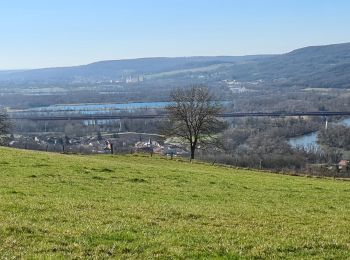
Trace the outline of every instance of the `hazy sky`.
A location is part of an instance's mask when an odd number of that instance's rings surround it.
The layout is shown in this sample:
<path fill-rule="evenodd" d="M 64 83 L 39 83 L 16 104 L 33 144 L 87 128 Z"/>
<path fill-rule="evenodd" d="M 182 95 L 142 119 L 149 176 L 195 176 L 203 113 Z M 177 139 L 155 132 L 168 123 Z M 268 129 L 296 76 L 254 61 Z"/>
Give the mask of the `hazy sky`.
<path fill-rule="evenodd" d="M 300 47 L 333 43 L 350 42 L 350 0 L 344 0 L 5 0 L 0 2 L 0 69 L 30 68 L 84 64 L 99 60 L 162 56 L 230 55 L 237 55 L 271 53 L 283 53 Z"/>

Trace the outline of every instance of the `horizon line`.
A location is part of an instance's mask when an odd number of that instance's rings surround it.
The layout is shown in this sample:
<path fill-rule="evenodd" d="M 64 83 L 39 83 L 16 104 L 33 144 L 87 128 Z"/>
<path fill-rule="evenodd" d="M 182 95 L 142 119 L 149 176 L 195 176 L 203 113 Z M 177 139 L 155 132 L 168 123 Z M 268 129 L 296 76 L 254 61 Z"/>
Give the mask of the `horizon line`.
<path fill-rule="evenodd" d="M 192 55 L 168 56 L 156 56 L 134 57 L 130 57 L 111 59 L 97 59 L 89 62 L 76 64 L 51 66 L 50 65 L 46 66 L 42 66 L 29 68 L 0 68 L 0 72 L 24 71 L 33 70 L 50 69 L 65 68 L 85 66 L 101 62 L 116 61 L 140 60 L 145 59 L 160 59 L 189 58 L 212 57 L 238 57 L 259 56 L 280 55 L 287 54 L 296 50 L 307 48 L 318 47 L 334 46 L 335 45 L 350 44 L 350 42 L 343 42 L 339 43 L 323 44 L 317 45 L 313 45 L 301 47 L 284 52 L 278 53 L 264 53 L 233 55 L 196 55 L 190 56 Z"/>

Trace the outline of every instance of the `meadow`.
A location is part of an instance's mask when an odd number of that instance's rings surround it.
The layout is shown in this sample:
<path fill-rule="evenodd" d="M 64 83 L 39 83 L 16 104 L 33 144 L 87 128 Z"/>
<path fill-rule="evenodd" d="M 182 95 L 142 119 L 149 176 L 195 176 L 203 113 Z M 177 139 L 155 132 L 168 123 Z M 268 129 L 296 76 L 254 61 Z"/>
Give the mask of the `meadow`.
<path fill-rule="evenodd" d="M 229 259 L 248 258 L 319 259 L 350 259 L 350 182 L 335 180 L 290 176 L 210 165 L 198 162 L 190 163 L 184 160 L 171 160 L 162 157 L 141 155 L 109 155 L 89 156 L 46 153 L 0 148 L 0 258 L 106 258 L 177 259 L 224 258 Z"/>

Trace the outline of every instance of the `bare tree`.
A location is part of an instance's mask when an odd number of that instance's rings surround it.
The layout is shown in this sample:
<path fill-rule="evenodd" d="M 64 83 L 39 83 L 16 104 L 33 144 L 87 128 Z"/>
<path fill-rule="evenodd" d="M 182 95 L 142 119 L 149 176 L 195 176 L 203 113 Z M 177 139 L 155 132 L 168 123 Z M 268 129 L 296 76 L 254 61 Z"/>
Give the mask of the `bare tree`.
<path fill-rule="evenodd" d="M 202 145 L 214 139 L 214 134 L 217 133 L 224 128 L 225 124 L 217 118 L 222 110 L 222 106 L 217 102 L 215 102 L 207 87 L 199 85 L 195 85 L 185 89 L 186 88 L 177 89 L 171 92 L 171 104 L 167 108 L 169 123 L 166 131 L 166 135 L 179 137 L 185 140 L 189 144 L 191 153 L 191 161 L 195 156 L 195 151 L 198 145 Z"/>

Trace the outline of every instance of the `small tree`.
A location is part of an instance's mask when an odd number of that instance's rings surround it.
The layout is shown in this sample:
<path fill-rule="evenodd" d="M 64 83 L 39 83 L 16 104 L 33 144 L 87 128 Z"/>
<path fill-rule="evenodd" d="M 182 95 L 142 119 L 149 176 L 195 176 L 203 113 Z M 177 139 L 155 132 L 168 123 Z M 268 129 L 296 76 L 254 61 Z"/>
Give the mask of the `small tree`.
<path fill-rule="evenodd" d="M 102 141 L 103 139 L 102 135 L 100 131 L 98 131 L 97 135 L 97 139 L 98 141 Z"/>
<path fill-rule="evenodd" d="M 8 118 L 6 112 L 0 111 L 0 145 L 3 145 L 5 139 L 5 135 L 8 133 L 9 129 L 9 125 Z"/>
<path fill-rule="evenodd" d="M 195 85 L 188 88 L 177 89 L 171 92 L 171 104 L 167 108 L 169 124 L 166 129 L 166 135 L 179 137 L 187 141 L 190 147 L 191 155 L 190 154 L 191 161 L 195 156 L 195 151 L 199 143 L 204 144 L 213 140 L 213 135 L 223 129 L 225 124 L 217 118 L 223 109 L 218 102 L 215 102 L 207 87 L 199 85 Z"/>

